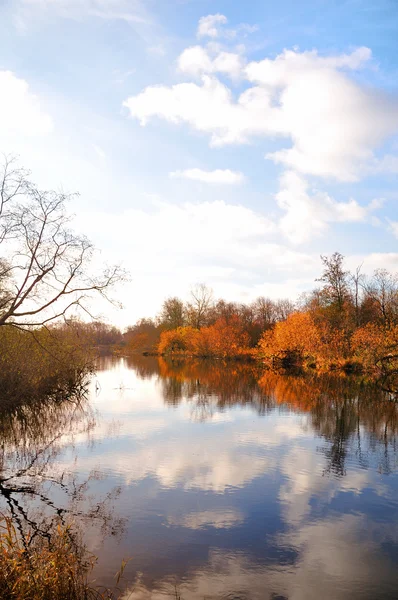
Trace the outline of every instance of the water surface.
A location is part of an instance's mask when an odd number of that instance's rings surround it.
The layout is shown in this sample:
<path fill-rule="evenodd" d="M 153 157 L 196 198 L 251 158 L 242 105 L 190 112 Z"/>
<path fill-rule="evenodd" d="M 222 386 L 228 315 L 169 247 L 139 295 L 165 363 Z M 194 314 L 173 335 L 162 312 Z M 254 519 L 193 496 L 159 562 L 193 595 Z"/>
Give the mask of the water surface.
<path fill-rule="evenodd" d="M 3 471 L 17 490 L 12 495 L 24 512 L 11 502 L 16 518 L 38 523 L 41 513 L 71 514 L 82 525 L 88 546 L 100 558 L 94 575 L 100 584 L 111 585 L 123 558 L 131 558 L 124 572 L 125 599 L 179 597 L 185 600 L 209 598 L 295 600 L 395 600 L 398 596 L 398 475 L 397 444 L 398 406 L 387 394 L 354 380 L 338 377 L 287 377 L 259 371 L 254 367 L 240 364 L 194 362 L 168 363 L 162 359 L 138 357 L 134 359 L 103 358 L 90 385 L 90 401 L 79 409 L 66 405 L 16 422 L 2 423 Z M 37 494 L 25 493 L 32 482 L 39 486 Z M 3 496 L 2 505 L 10 507 L 10 499 Z"/>

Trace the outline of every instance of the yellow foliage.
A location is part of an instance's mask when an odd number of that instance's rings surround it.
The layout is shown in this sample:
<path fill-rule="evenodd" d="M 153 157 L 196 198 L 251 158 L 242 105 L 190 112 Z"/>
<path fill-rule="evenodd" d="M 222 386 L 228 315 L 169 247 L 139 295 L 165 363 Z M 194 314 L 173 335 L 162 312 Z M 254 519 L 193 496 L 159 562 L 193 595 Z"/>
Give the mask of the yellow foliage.
<path fill-rule="evenodd" d="M 199 331 L 192 327 L 188 326 L 186 327 L 178 327 L 177 329 L 165 331 L 161 333 L 158 347 L 158 351 L 162 354 L 167 353 L 182 353 L 193 354 L 195 351 L 195 342 Z"/>

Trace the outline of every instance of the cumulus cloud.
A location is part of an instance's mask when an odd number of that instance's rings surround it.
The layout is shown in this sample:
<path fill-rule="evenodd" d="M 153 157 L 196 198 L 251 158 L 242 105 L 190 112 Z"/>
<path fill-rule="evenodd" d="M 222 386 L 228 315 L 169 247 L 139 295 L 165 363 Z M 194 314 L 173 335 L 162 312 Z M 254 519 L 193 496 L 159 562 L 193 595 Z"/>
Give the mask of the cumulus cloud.
<path fill-rule="evenodd" d="M 53 122 L 51 118 L 42 108 L 40 104 L 39 98 L 30 91 L 29 84 L 23 79 L 18 77 L 10 71 L 0 71 L 0 134 L 3 144 L 5 137 L 20 134 L 28 136 L 44 135 L 50 133 L 53 129 Z"/>
<path fill-rule="evenodd" d="M 339 222 L 345 223 L 354 222 L 364 222 L 372 212 L 381 207 L 381 202 L 378 198 L 374 200 L 367 206 L 362 206 L 355 200 L 351 198 L 346 202 L 338 202 L 325 192 L 316 189 L 310 192 L 308 183 L 304 178 L 293 171 L 286 171 L 280 179 L 280 189 L 276 196 L 277 203 L 282 210 L 286 211 L 284 216 L 280 220 L 279 225 L 281 230 L 291 242 L 296 243 L 304 242 L 323 233 L 330 223 Z"/>
<path fill-rule="evenodd" d="M 355 181 L 371 169 L 396 171 L 396 157 L 375 157 L 375 151 L 384 141 L 398 132 L 398 100 L 359 83 L 351 73 L 364 68 L 371 62 L 371 50 L 365 47 L 358 48 L 351 53 L 320 56 L 316 50 L 305 52 L 286 50 L 276 57 L 245 64 L 241 54 L 232 52 L 211 52 L 209 48 L 194 46 L 186 49 L 178 58 L 178 70 L 194 78 L 201 77 L 201 83 L 192 82 L 166 86 L 149 86 L 140 93 L 127 99 L 124 103 L 131 115 L 145 125 L 155 116 L 173 123 L 186 123 L 194 129 L 210 136 L 210 144 L 214 146 L 249 143 L 255 136 L 273 139 L 277 136 L 290 141 L 284 148 L 267 154 L 266 158 L 302 173 L 345 181 Z M 231 90 L 218 79 L 218 73 L 234 77 L 244 77 L 251 85 L 235 99 Z M 210 30 L 210 21 L 203 21 Z"/>
<path fill-rule="evenodd" d="M 219 25 L 225 25 L 228 21 L 225 15 L 219 14 L 215 14 L 213 15 L 209 15 L 201 18 L 199 21 L 197 33 L 198 37 L 209 37 L 214 38 L 218 37 L 219 33 Z"/>
<path fill-rule="evenodd" d="M 188 179 L 205 183 L 214 184 L 226 184 L 233 185 L 242 183 L 245 178 L 243 173 L 226 169 L 222 170 L 218 169 L 211 171 L 207 171 L 197 168 L 192 169 L 178 170 L 170 173 L 170 178 L 175 179 Z"/>
<path fill-rule="evenodd" d="M 215 77 L 204 75 L 202 79 L 202 84 L 190 83 L 177 84 L 173 86 L 150 86 L 136 96 L 128 98 L 123 104 L 129 111 L 132 117 L 137 118 L 144 127 L 152 117 L 158 117 L 175 124 L 186 123 L 196 130 L 210 135 L 211 146 L 221 146 L 233 143 L 247 143 L 254 135 L 275 135 L 278 131 L 277 121 L 273 119 L 273 109 L 271 105 L 271 95 L 267 90 L 258 88 L 250 88 L 241 95 L 237 103 L 233 99 L 231 90 Z"/>
<path fill-rule="evenodd" d="M 217 50 L 212 57 L 210 50 L 197 45 L 188 48 L 184 50 L 177 60 L 177 64 L 179 71 L 187 75 L 194 77 L 202 76 L 204 74 L 219 73 L 227 75 L 232 79 L 238 79 L 242 74 L 244 66 L 244 62 L 241 56 L 237 53 Z"/>
<path fill-rule="evenodd" d="M 245 35 L 255 32 L 258 28 L 257 25 L 251 25 L 244 23 L 240 24 L 234 29 L 224 27 L 229 22 L 226 16 L 218 13 L 218 14 L 204 16 L 199 21 L 197 32 L 197 38 L 205 37 L 212 38 L 210 39 L 223 38 L 234 39 L 238 33 Z"/>

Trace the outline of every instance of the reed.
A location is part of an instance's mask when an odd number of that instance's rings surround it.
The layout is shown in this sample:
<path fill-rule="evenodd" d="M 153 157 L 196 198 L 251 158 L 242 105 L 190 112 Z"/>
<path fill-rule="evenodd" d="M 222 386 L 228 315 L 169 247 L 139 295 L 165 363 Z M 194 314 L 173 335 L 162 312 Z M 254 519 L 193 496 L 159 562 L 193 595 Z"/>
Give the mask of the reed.
<path fill-rule="evenodd" d="M 109 600 L 114 599 L 113 593 L 107 590 L 100 590 L 90 583 L 89 578 L 96 561 L 96 557 L 86 551 L 83 545 L 77 543 L 70 526 L 65 526 L 58 523 L 54 525 L 50 538 L 44 538 L 28 532 L 23 535 L 17 530 L 11 517 L 1 514 L 0 519 L 0 597 L 5 600 Z"/>

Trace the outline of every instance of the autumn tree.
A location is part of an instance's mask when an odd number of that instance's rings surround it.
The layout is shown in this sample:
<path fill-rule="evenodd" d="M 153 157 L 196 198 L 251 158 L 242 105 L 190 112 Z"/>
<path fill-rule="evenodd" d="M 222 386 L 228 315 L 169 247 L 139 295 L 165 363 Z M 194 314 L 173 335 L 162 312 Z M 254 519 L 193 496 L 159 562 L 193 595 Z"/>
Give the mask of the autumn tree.
<path fill-rule="evenodd" d="M 215 303 L 211 312 L 211 321 L 214 322 L 221 318 L 228 322 L 239 314 L 239 305 L 234 302 L 230 302 L 220 299 Z"/>
<path fill-rule="evenodd" d="M 184 327 L 180 327 L 174 330 L 169 330 L 161 332 L 158 348 L 159 353 L 163 354 L 172 353 L 183 353 L 194 354 L 196 346 L 196 339 L 198 332 L 195 328 L 188 326 Z"/>
<path fill-rule="evenodd" d="M 198 333 L 195 339 L 196 354 L 205 357 L 217 357 L 222 358 L 237 357 L 247 352 L 249 343 L 249 336 L 243 327 L 241 319 L 236 315 L 227 321 L 223 318 L 218 319 L 215 323 L 207 327 L 202 328 Z"/>
<path fill-rule="evenodd" d="M 322 291 L 322 295 L 326 306 L 330 309 L 330 317 L 335 319 L 335 324 L 341 326 L 346 302 L 350 299 L 350 290 L 349 281 L 350 275 L 349 271 L 344 270 L 344 256 L 336 251 L 331 257 L 321 256 L 324 269 L 320 278 L 316 280 L 325 284 Z"/>
<path fill-rule="evenodd" d="M 98 275 L 93 272 L 92 263 L 95 252 L 94 246 L 85 236 L 77 234 L 70 229 L 71 218 L 66 209 L 70 196 L 61 192 L 43 191 L 31 182 L 27 171 L 19 167 L 13 158 L 5 157 L 0 169 L 0 326 L 9 325 L 24 327 L 42 325 L 67 314 L 72 308 L 90 312 L 90 301 L 94 293 L 111 301 L 109 292 L 113 285 L 124 279 L 125 274 L 119 266 L 104 267 Z"/>
<path fill-rule="evenodd" d="M 259 344 L 260 355 L 267 359 L 272 358 L 284 359 L 290 356 L 292 361 L 297 359 L 301 361 L 307 358 L 315 358 L 320 340 L 319 332 L 311 316 L 308 312 L 297 312 L 292 314 L 284 321 L 278 322 L 273 329 L 265 332 L 262 337 Z"/>
<path fill-rule="evenodd" d="M 94 321 L 87 324 L 86 327 L 87 330 L 90 334 L 94 344 L 102 346 L 110 346 L 118 344 L 122 341 L 122 335 L 120 330 L 116 327 L 107 323 L 99 321 Z"/>
<path fill-rule="evenodd" d="M 365 367 L 369 369 L 376 369 L 385 374 L 398 373 L 398 325 L 393 326 L 388 329 L 376 323 L 369 323 L 358 329 L 354 334 L 352 340 L 352 349 L 356 356 Z"/>
<path fill-rule="evenodd" d="M 160 339 L 161 327 L 153 319 L 147 318 L 142 318 L 133 325 L 127 328 L 123 335 L 123 342 L 128 352 L 132 353 L 140 351 L 143 352 L 155 352 Z"/>
<path fill-rule="evenodd" d="M 161 311 L 159 315 L 159 321 L 160 325 L 167 329 L 175 329 L 179 327 L 184 327 L 186 319 L 185 317 L 186 311 L 183 302 L 177 297 L 168 297 L 163 303 Z"/>

